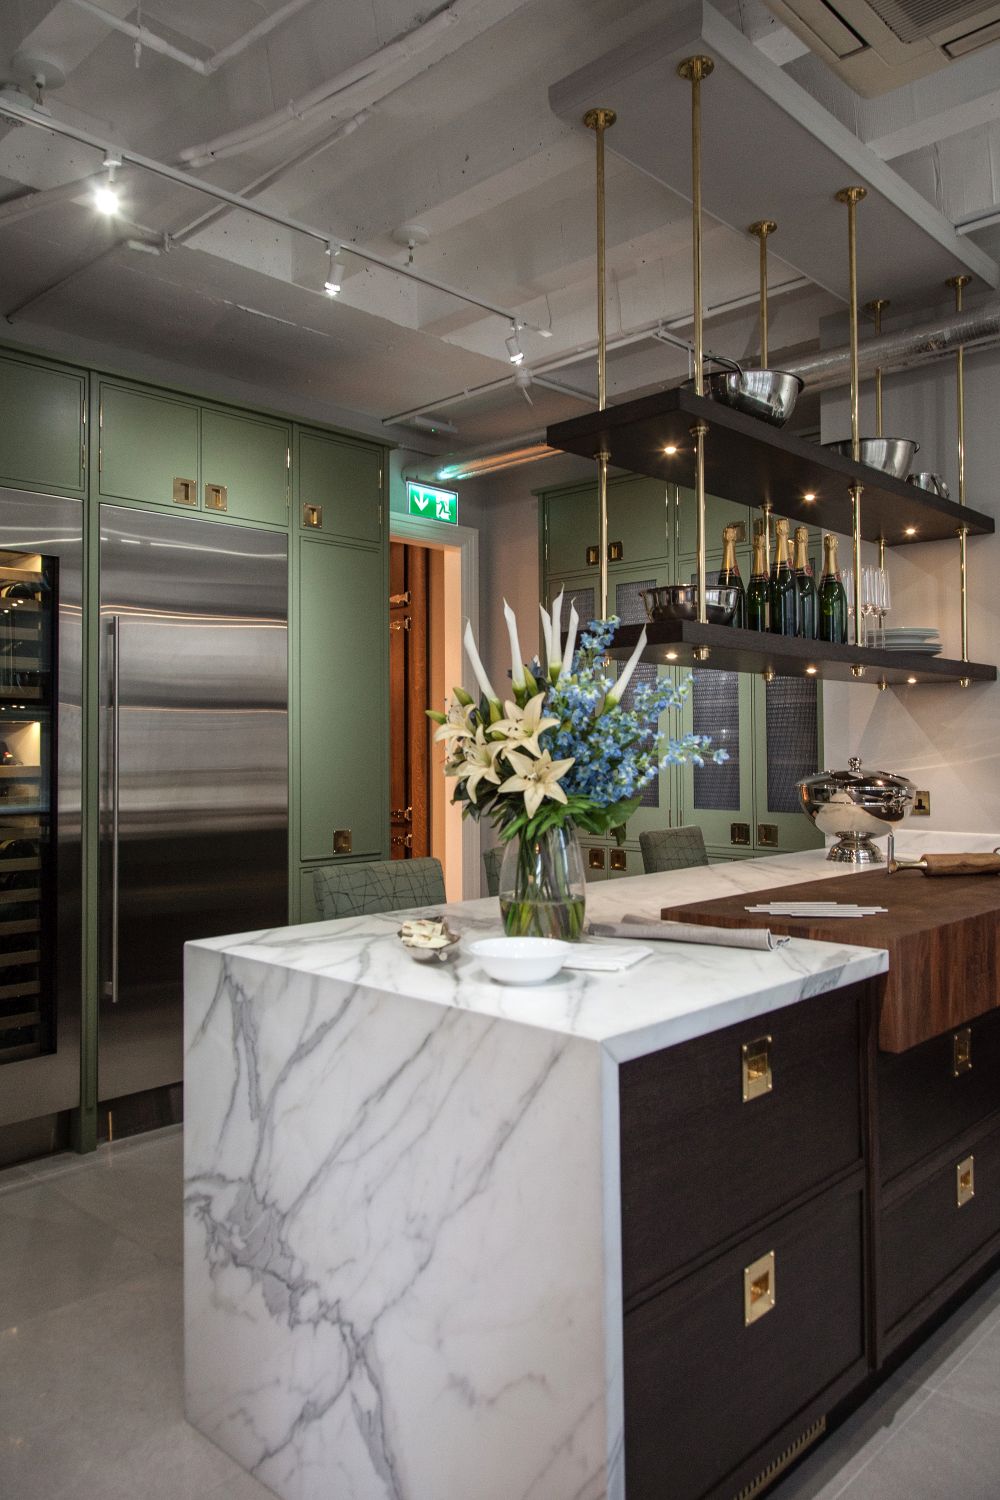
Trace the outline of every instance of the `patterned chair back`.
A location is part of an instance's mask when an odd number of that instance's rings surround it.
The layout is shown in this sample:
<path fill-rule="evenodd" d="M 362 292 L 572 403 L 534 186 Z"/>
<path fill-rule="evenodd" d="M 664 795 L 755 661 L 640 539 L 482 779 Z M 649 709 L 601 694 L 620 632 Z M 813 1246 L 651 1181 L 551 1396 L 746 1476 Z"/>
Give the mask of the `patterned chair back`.
<path fill-rule="evenodd" d="M 329 867 L 317 870 L 314 876 L 314 892 L 317 907 L 325 919 L 346 917 L 443 904 L 446 898 L 442 865 L 438 859 L 422 857 L 408 860 L 385 861 Z"/>
<path fill-rule="evenodd" d="M 709 864 L 702 830 L 699 826 L 689 825 L 640 833 L 639 840 L 644 872 L 648 874 Z"/>

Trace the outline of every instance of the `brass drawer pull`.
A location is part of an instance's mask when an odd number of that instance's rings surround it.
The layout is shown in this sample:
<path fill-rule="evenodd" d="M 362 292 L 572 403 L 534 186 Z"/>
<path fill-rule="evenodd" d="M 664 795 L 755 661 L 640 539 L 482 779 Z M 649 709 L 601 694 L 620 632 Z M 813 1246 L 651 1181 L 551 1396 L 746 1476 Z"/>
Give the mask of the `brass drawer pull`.
<path fill-rule="evenodd" d="M 623 542 L 619 540 L 608 543 L 608 558 L 610 562 L 615 562 L 623 560 L 624 556 Z"/>
<path fill-rule="evenodd" d="M 596 546 L 588 546 L 586 550 L 586 562 L 588 566 L 597 566 L 599 563 L 599 548 Z"/>
<path fill-rule="evenodd" d="M 600 848 L 591 848 L 588 853 L 588 864 L 590 869 L 601 870 L 605 869 L 605 851 Z"/>
<path fill-rule="evenodd" d="M 952 1039 L 953 1067 L 953 1076 L 957 1077 L 961 1074 L 971 1071 L 972 1067 L 972 1058 L 971 1054 L 972 1036 L 970 1027 L 964 1027 L 955 1032 Z"/>
<path fill-rule="evenodd" d="M 323 523 L 323 506 L 305 503 L 302 507 L 302 526 L 309 528 L 321 528 Z"/>
<path fill-rule="evenodd" d="M 225 513 L 228 509 L 228 488 L 224 485 L 206 483 L 204 489 L 204 506 L 206 510 Z"/>
<path fill-rule="evenodd" d="M 352 851 L 352 829 L 335 829 L 333 836 L 333 850 L 334 854 L 350 854 Z"/>
<path fill-rule="evenodd" d="M 188 506 L 197 506 L 198 500 L 196 482 L 192 479 L 175 477 L 173 481 L 172 494 L 173 503 Z"/>
<path fill-rule="evenodd" d="M 730 831 L 731 843 L 734 845 L 749 846 L 751 842 L 750 824 L 741 822 L 733 822 L 730 827 Z"/>
<path fill-rule="evenodd" d="M 764 824 L 758 824 L 758 843 L 764 847 L 777 847 L 779 842 L 779 835 L 777 825 Z"/>
<path fill-rule="evenodd" d="M 615 871 L 625 871 L 627 868 L 627 854 L 625 850 L 617 849 L 611 851 L 610 856 L 610 868 Z"/>
<path fill-rule="evenodd" d="M 768 1035 L 757 1039 L 742 1046 L 742 1102 L 749 1102 L 770 1093 L 773 1088 L 773 1080 L 770 1056 L 772 1037 Z"/>
<path fill-rule="evenodd" d="M 749 1326 L 763 1317 L 774 1308 L 776 1299 L 775 1292 L 775 1253 L 771 1251 L 744 1269 L 744 1304 L 745 1326 Z"/>
<path fill-rule="evenodd" d="M 956 1191 L 957 1207 L 961 1208 L 973 1199 L 975 1195 L 974 1170 L 974 1156 L 970 1155 L 958 1164 L 956 1168 Z"/>

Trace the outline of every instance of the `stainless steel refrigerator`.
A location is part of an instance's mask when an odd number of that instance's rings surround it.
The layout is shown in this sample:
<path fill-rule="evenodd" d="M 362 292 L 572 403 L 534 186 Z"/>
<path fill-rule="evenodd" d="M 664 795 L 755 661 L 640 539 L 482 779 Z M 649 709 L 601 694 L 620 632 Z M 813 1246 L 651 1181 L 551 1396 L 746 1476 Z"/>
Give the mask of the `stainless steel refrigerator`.
<path fill-rule="evenodd" d="M 101 964 L 98 1097 L 104 1103 L 177 1083 L 182 1077 L 182 951 L 185 940 L 284 924 L 287 919 L 287 540 L 283 534 L 198 519 L 105 506 L 100 511 L 101 851 Z"/>

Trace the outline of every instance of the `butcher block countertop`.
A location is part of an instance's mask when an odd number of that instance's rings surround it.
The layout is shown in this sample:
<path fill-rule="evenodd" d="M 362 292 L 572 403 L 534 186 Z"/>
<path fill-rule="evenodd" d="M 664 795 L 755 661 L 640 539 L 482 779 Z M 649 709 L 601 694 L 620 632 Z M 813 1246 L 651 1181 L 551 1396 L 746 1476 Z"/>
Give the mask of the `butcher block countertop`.
<path fill-rule="evenodd" d="M 773 932 L 821 941 L 861 943 L 889 951 L 889 972 L 884 976 L 878 1045 L 887 1052 L 902 1052 L 998 1006 L 998 934 L 1000 930 L 1000 876 L 929 877 L 918 871 L 901 871 L 890 876 L 883 868 L 858 872 L 848 884 L 839 876 L 788 886 L 663 908 L 663 918 L 732 927 L 769 927 Z M 747 912 L 746 906 L 786 900 L 847 902 L 888 907 L 887 912 L 856 919 L 775 917 Z"/>

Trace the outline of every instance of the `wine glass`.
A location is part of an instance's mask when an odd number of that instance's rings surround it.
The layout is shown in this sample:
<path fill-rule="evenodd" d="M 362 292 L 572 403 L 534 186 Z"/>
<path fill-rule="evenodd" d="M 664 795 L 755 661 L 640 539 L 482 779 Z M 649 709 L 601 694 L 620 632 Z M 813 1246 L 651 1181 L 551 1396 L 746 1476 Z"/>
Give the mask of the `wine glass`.
<path fill-rule="evenodd" d="M 878 600 L 877 569 L 866 565 L 861 568 L 861 608 L 863 620 L 862 635 L 862 645 L 870 645 L 870 623 L 872 616 L 877 612 Z"/>
<path fill-rule="evenodd" d="M 889 575 L 886 568 L 880 567 L 878 571 L 880 596 L 879 607 L 879 618 L 882 646 L 885 647 L 885 621 L 891 607 L 891 592 Z"/>
<path fill-rule="evenodd" d="M 854 616 L 854 601 L 853 570 L 850 566 L 842 570 L 841 581 L 846 594 L 847 606 L 847 642 L 853 642 L 853 632 L 851 628 L 851 622 Z"/>

